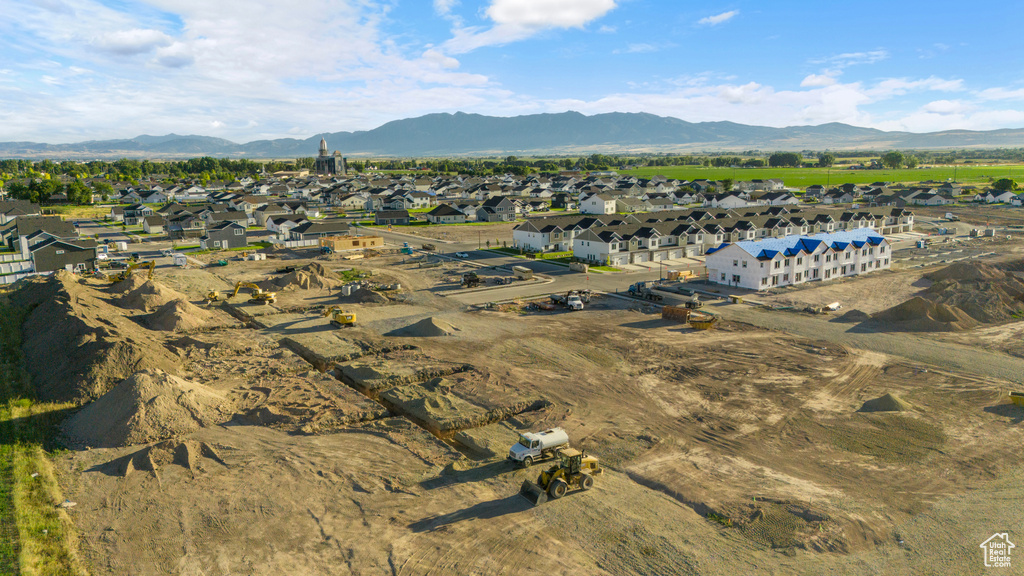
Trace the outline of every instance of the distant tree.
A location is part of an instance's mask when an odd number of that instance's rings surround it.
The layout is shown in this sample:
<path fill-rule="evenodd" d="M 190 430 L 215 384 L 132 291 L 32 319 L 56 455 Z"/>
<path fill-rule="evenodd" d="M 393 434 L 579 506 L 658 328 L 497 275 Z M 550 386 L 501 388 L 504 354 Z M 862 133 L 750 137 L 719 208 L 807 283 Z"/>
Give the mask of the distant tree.
<path fill-rule="evenodd" d="M 775 153 L 769 156 L 768 163 L 770 167 L 799 167 L 802 162 L 802 157 L 798 154 L 790 152 L 782 152 L 778 153 Z"/>
<path fill-rule="evenodd" d="M 916 156 L 912 155 L 907 155 L 904 160 L 906 167 L 912 169 L 917 168 L 920 162 Z"/>
<path fill-rule="evenodd" d="M 885 154 L 880 158 L 880 162 L 885 166 L 891 169 L 897 169 L 904 165 L 905 161 L 904 155 L 898 151 L 892 151 Z"/>
<path fill-rule="evenodd" d="M 732 190 L 734 183 L 733 179 L 729 178 L 720 180 L 723 192 L 728 192 Z"/>
<path fill-rule="evenodd" d="M 1017 184 L 1014 180 L 1007 178 L 1002 178 L 992 183 L 992 188 L 996 190 L 1005 191 L 1013 191 L 1017 189 Z"/>
<path fill-rule="evenodd" d="M 834 155 L 830 153 L 823 153 L 818 156 L 818 167 L 830 167 L 834 165 L 836 159 Z"/>
<path fill-rule="evenodd" d="M 758 168 L 766 166 L 766 161 L 762 159 L 758 158 L 752 158 L 754 159 L 749 159 L 743 162 L 742 166 L 746 168 Z"/>

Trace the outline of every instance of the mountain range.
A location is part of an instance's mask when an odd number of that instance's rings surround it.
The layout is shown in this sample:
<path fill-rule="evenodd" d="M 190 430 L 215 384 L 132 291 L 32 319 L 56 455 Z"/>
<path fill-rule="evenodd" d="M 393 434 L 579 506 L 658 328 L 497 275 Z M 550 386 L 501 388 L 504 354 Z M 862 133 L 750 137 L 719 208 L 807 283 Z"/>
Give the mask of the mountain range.
<path fill-rule="evenodd" d="M 461 113 L 440 113 L 389 122 L 373 130 L 316 134 L 306 139 L 287 138 L 255 141 L 242 144 L 219 138 L 196 135 L 139 136 L 131 139 L 90 141 L 68 144 L 51 144 L 31 142 L 0 142 L 0 158 L 184 158 L 200 156 L 264 159 L 316 156 L 321 137 L 325 138 L 330 150 L 338 150 L 350 158 L 390 156 L 395 157 L 424 157 L 607 153 L 677 152 L 761 150 L 765 151 L 930 149 L 1019 147 L 1024 145 L 1024 129 L 1005 129 L 986 131 L 955 130 L 929 133 L 889 132 L 839 123 L 779 128 L 746 125 L 723 121 L 694 123 L 645 113 L 611 113 L 588 116 L 572 112 L 501 117 Z"/>

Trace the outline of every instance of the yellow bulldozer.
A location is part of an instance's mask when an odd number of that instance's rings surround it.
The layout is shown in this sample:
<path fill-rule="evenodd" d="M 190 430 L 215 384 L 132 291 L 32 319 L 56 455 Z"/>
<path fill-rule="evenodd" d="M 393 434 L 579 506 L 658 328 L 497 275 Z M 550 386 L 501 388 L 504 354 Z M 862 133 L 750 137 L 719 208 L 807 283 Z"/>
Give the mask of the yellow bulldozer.
<path fill-rule="evenodd" d="M 153 277 L 153 272 L 155 268 L 155 261 L 146 261 L 144 262 L 137 262 L 130 264 L 121 272 L 110 276 L 109 279 L 112 283 L 120 282 L 129 278 L 134 270 L 141 268 L 148 268 L 148 272 L 147 279 L 151 280 Z"/>
<path fill-rule="evenodd" d="M 566 448 L 559 451 L 558 455 L 560 459 L 558 463 L 541 473 L 536 482 L 524 481 L 519 493 L 535 505 L 543 504 L 549 499 L 557 499 L 562 497 L 571 489 L 590 490 L 593 486 L 595 476 L 603 473 L 597 458 L 585 454 L 579 450 L 571 448 Z"/>
<path fill-rule="evenodd" d="M 326 308 L 323 314 L 324 317 L 330 317 L 331 324 L 340 327 L 354 327 L 356 324 L 356 314 L 353 312 L 343 310 L 340 306 L 335 305 Z"/>
<path fill-rule="evenodd" d="M 230 299 L 237 295 L 242 288 L 248 288 L 251 292 L 251 296 L 249 302 L 253 302 L 267 304 L 272 304 L 276 302 L 276 292 L 267 291 L 255 284 L 250 282 L 243 282 L 239 281 L 236 285 L 233 291 L 224 297 Z M 208 300 L 211 295 L 220 296 L 212 292 L 208 296 Z M 214 297 L 211 301 L 217 300 Z"/>

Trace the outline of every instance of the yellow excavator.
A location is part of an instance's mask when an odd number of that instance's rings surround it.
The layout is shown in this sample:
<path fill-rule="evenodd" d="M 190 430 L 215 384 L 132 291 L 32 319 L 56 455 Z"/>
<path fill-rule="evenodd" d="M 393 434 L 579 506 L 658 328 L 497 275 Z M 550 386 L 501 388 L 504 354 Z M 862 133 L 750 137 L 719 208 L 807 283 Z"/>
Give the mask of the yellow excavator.
<path fill-rule="evenodd" d="M 237 295 L 241 288 L 248 288 L 251 292 L 251 296 L 249 302 L 256 302 L 266 304 L 272 304 L 276 302 L 276 292 L 272 292 L 264 290 L 254 283 L 241 281 L 236 284 L 234 291 L 224 297 L 231 299 Z M 208 300 L 210 295 L 219 296 L 219 294 L 215 294 L 211 292 L 208 296 Z M 211 301 L 216 300 L 214 297 Z"/>
<path fill-rule="evenodd" d="M 560 498 L 566 494 L 570 488 L 588 490 L 593 487 L 595 475 L 604 473 L 596 457 L 589 456 L 578 450 L 571 448 L 563 448 L 558 454 L 561 461 L 540 474 L 536 483 L 527 480 L 523 482 L 519 493 L 535 505 L 544 504 L 549 498 L 554 499 Z"/>
<path fill-rule="evenodd" d="M 324 317 L 330 317 L 331 324 L 341 327 L 354 327 L 356 324 L 356 314 L 353 312 L 343 310 L 340 306 L 335 305 L 326 308 L 323 314 Z"/>
<path fill-rule="evenodd" d="M 137 262 L 130 264 L 121 272 L 110 276 L 109 279 L 112 283 L 120 282 L 129 278 L 134 270 L 148 267 L 148 272 L 147 279 L 151 280 L 153 277 L 153 272 L 155 268 L 155 261 L 147 261 L 143 262 Z"/>

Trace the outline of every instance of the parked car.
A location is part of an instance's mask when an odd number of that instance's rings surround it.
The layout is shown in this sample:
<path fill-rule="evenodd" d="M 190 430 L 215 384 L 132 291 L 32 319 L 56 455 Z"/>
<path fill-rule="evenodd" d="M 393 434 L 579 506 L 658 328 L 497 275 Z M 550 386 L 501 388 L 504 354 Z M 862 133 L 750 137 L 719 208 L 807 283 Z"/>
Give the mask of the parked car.
<path fill-rule="evenodd" d="M 458 252 L 454 255 L 457 257 L 462 258 L 467 258 L 469 257 L 468 253 L 464 252 Z"/>

